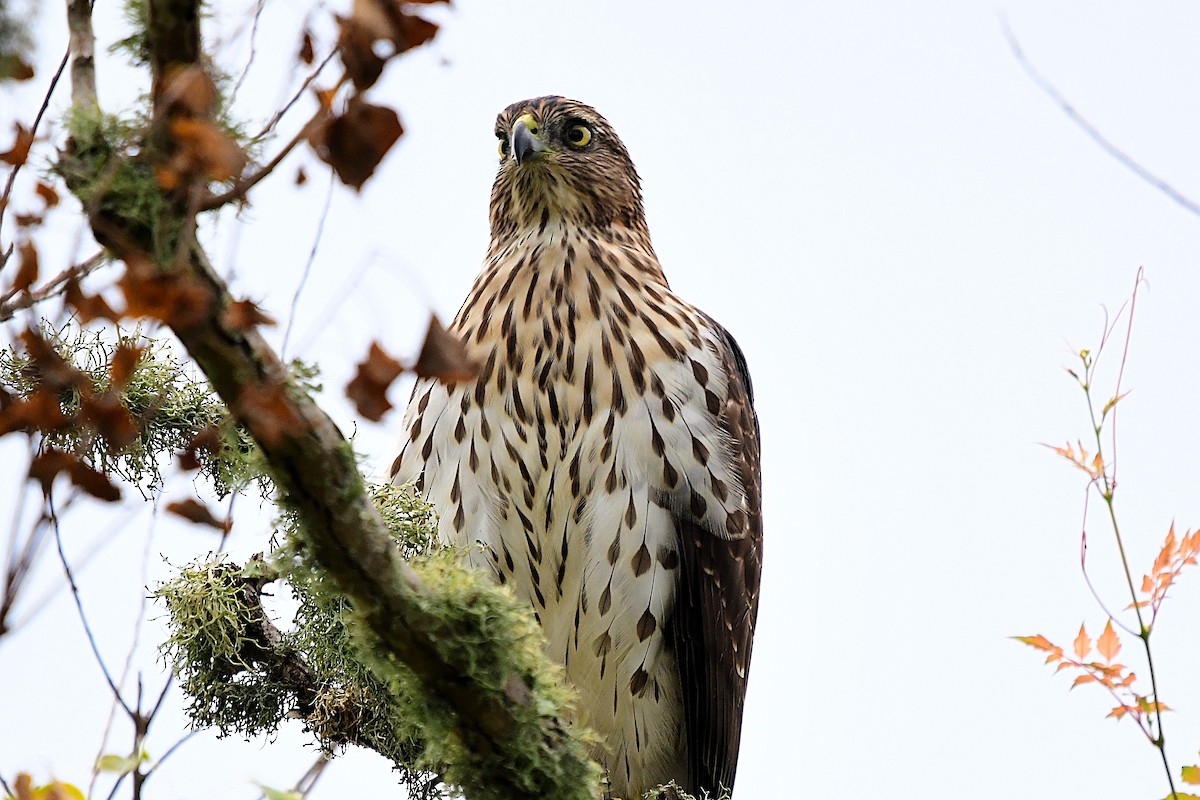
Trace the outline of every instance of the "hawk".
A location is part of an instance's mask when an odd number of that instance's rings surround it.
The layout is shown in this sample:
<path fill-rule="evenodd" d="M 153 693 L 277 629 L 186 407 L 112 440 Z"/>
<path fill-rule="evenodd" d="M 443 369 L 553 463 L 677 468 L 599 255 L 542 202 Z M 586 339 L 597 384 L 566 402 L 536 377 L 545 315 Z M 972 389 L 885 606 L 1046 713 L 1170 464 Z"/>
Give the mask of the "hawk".
<path fill-rule="evenodd" d="M 607 121 L 587 105 L 560 97 L 542 97 L 509 105 L 496 119 L 500 163 L 490 204 L 491 242 L 484 266 L 451 327 L 483 365 L 473 381 L 449 385 L 430 380 L 417 383 L 405 416 L 406 439 L 392 469 L 392 482 L 412 484 L 440 510 L 439 535 L 452 544 L 471 547 L 468 558 L 532 605 L 554 657 L 580 694 L 579 720 L 600 734 L 592 754 L 607 772 L 612 794 L 631 799 L 670 781 L 697 797 L 733 788 L 758 598 L 762 548 L 759 431 L 746 362 L 738 344 L 719 324 L 672 292 L 652 247 L 642 205 L 640 181 L 626 149 Z"/>

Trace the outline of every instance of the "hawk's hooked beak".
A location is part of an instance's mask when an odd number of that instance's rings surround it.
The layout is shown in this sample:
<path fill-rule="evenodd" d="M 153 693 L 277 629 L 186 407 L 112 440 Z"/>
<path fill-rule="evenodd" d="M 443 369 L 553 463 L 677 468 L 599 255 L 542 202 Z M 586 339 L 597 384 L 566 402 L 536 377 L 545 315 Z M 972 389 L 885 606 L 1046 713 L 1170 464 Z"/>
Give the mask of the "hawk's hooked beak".
<path fill-rule="evenodd" d="M 512 129 L 511 151 L 518 165 L 527 160 L 538 157 L 542 153 L 549 150 L 537 135 L 540 131 L 540 127 L 532 114 L 526 113 L 517 119 Z"/>

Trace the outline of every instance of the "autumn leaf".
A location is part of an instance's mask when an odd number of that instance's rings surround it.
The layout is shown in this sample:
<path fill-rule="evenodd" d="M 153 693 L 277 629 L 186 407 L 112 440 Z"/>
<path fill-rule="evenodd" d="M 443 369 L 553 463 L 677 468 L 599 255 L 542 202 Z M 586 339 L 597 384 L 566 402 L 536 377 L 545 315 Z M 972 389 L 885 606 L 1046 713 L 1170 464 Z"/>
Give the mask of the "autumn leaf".
<path fill-rule="evenodd" d="M 15 141 L 10 149 L 0 154 L 0 160 L 11 166 L 20 166 L 25 163 L 34 140 L 33 132 L 27 129 L 19 123 L 15 123 Z"/>
<path fill-rule="evenodd" d="M 118 345 L 109 361 L 110 384 L 117 389 L 123 389 L 128 383 L 144 352 L 145 348 L 123 342 Z"/>
<path fill-rule="evenodd" d="M 25 291 L 37 280 L 39 272 L 38 254 L 33 242 L 27 241 L 21 244 L 18 249 L 20 256 L 20 266 L 10 288 L 15 292 Z"/>
<path fill-rule="evenodd" d="M 374 85 L 382 73 L 386 60 L 375 51 L 374 44 L 376 40 L 384 37 L 374 35 L 362 18 L 357 16 L 349 18 L 336 17 L 340 30 L 338 46 L 340 58 L 355 88 L 359 91 L 364 91 Z"/>
<path fill-rule="evenodd" d="M 0 411 L 0 436 L 19 430 L 33 430 L 48 431 L 63 430 L 73 425 L 73 418 L 63 414 L 57 392 L 43 386 L 23 399 L 9 399 Z"/>
<path fill-rule="evenodd" d="M 445 329 L 436 315 L 432 315 L 430 321 L 425 340 L 413 370 L 421 378 L 434 378 L 445 383 L 455 383 L 470 380 L 478 373 L 479 365 L 469 354 L 462 340 Z"/>
<path fill-rule="evenodd" d="M 1081 625 L 1080 631 L 1073 643 L 1074 651 L 1080 661 L 1085 659 L 1092 648 L 1091 640 L 1087 635 L 1085 626 Z"/>
<path fill-rule="evenodd" d="M 78 459 L 74 455 L 52 448 L 48 448 L 33 458 L 29 468 L 29 478 L 40 483 L 44 495 L 49 495 L 55 477 L 60 473 L 69 471 L 74 464 L 78 463 Z"/>
<path fill-rule="evenodd" d="M 112 452 L 120 452 L 138 437 L 138 429 L 128 411 L 121 401 L 118 391 L 110 390 L 101 395 L 85 397 L 81 404 L 80 417 L 92 425 L 101 436 L 107 441 Z"/>
<path fill-rule="evenodd" d="M 167 507 L 167 511 L 197 524 L 204 524 L 223 531 L 229 529 L 228 521 L 223 521 L 215 517 L 206 505 L 194 498 L 187 499 L 170 503 Z"/>
<path fill-rule="evenodd" d="M 267 326 L 272 326 L 276 324 L 275 320 L 260 309 L 254 302 L 246 300 L 232 302 L 222 313 L 222 323 L 231 329 L 244 331 L 260 325 Z"/>
<path fill-rule="evenodd" d="M 38 196 L 42 198 L 47 209 L 52 208 L 58 205 L 60 201 L 59 195 L 53 187 L 43 182 L 39 181 L 36 185 L 35 190 Z"/>
<path fill-rule="evenodd" d="M 209 292 L 198 282 L 186 280 L 171 274 L 157 274 L 140 268 L 127 270 L 118 282 L 126 300 L 128 314 L 137 317 L 148 317 L 158 319 L 175 328 L 190 328 L 207 316 L 212 300 Z"/>
<path fill-rule="evenodd" d="M 285 395 L 285 387 L 281 382 L 247 384 L 239 394 L 236 405 L 239 411 L 252 420 L 251 429 L 268 445 L 277 443 L 286 435 L 301 436 L 308 427 Z"/>
<path fill-rule="evenodd" d="M 300 49 L 298 55 L 299 60 L 307 65 L 311 65 L 315 58 L 313 37 L 310 31 L 305 29 L 302 34 L 302 40 Z"/>
<path fill-rule="evenodd" d="M 70 469 L 69 474 L 72 481 L 79 488 L 97 498 L 106 502 L 115 502 L 121 498 L 121 491 L 104 473 L 91 468 L 79 461 Z"/>
<path fill-rule="evenodd" d="M 162 102 L 174 112 L 182 112 L 193 115 L 202 116 L 210 115 L 215 110 L 218 94 L 215 84 L 202 67 L 191 65 L 182 68 L 177 67 L 169 72 L 165 84 Z"/>
<path fill-rule="evenodd" d="M 1097 641 L 1097 648 L 1101 655 L 1109 662 L 1120 652 L 1122 646 L 1118 636 L 1113 629 L 1111 617 L 1102 634 Z"/>
<path fill-rule="evenodd" d="M 1200 766 L 1184 766 L 1181 771 L 1181 777 L 1183 782 L 1194 785 L 1200 784 Z"/>
<path fill-rule="evenodd" d="M 354 402 L 359 414 L 372 421 L 378 421 L 393 406 L 386 396 L 387 388 L 404 371 L 400 363 L 388 355 L 378 344 L 373 342 L 366 360 L 358 365 L 358 370 L 346 388 L 347 397 Z"/>
<path fill-rule="evenodd" d="M 105 319 L 111 321 L 118 321 L 122 315 L 115 311 L 101 295 L 84 295 L 78 278 L 71 278 L 65 285 L 64 302 L 73 309 L 80 323 L 85 324 L 98 319 Z"/>
<path fill-rule="evenodd" d="M 396 112 L 389 108 L 373 105 L 356 96 L 349 101 L 346 112 L 315 128 L 308 137 L 310 143 L 319 157 L 331 166 L 342 181 L 357 190 L 371 176 L 386 153 L 404 132 Z"/>
<path fill-rule="evenodd" d="M 55 476 L 64 472 L 75 485 L 84 491 L 102 500 L 110 502 L 120 499 L 121 492 L 104 474 L 89 467 L 74 455 L 55 449 L 49 448 L 33 459 L 29 471 L 30 478 L 39 482 L 45 495 L 49 496 Z"/>
<path fill-rule="evenodd" d="M 32 66 L 18 55 L 8 53 L 0 54 L 0 80 L 28 81 L 35 76 L 35 72 Z"/>
<path fill-rule="evenodd" d="M 199 469 L 201 465 L 199 454 L 201 450 L 211 454 L 219 451 L 221 444 L 220 430 L 215 426 L 210 425 L 192 436 L 185 448 L 178 456 L 181 469 L 189 471 Z"/>
<path fill-rule="evenodd" d="M 240 175 L 248 161 L 246 154 L 230 136 L 209 120 L 195 117 L 180 117 L 171 121 L 170 130 L 180 148 L 168 168 L 168 172 L 198 173 L 213 181 L 228 181 Z M 164 183 L 164 175 L 160 175 L 160 185 Z M 175 187 L 164 184 L 166 190 Z M 170 180 L 166 178 L 165 183 L 170 184 Z"/>

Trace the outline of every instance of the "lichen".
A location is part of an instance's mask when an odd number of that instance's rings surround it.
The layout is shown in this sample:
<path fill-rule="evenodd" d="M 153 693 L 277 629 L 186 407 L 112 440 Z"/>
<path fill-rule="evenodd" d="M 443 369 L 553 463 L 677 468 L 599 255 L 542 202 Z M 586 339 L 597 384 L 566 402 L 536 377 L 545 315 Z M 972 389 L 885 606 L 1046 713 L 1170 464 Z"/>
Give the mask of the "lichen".
<path fill-rule="evenodd" d="M 109 332 L 84 328 L 71 323 L 56 328 L 43 321 L 39 334 L 70 364 L 88 375 L 95 395 L 105 394 L 111 386 L 109 363 L 119 346 L 140 347 L 144 350 L 126 385 L 120 391 L 120 400 L 138 426 L 139 435 L 118 452 L 86 425 L 74 425 L 65 430 L 42 434 L 46 444 L 81 455 L 90 466 L 128 481 L 146 497 L 163 485 L 163 470 L 173 455 L 184 450 L 195 435 L 210 428 L 218 432 L 218 448 L 196 450 L 200 474 L 209 481 L 220 498 L 254 484 L 265 498 L 273 491 L 262 456 L 246 432 L 237 425 L 206 382 L 174 354 L 166 340 L 149 338 L 138 328 Z M 36 387 L 37 380 L 28 355 L 11 345 L 0 350 L 0 384 L 19 397 L 28 396 Z M 78 392 L 61 398 L 62 410 L 70 416 L 80 408 Z M 305 368 L 305 381 L 315 379 L 310 367 Z"/>

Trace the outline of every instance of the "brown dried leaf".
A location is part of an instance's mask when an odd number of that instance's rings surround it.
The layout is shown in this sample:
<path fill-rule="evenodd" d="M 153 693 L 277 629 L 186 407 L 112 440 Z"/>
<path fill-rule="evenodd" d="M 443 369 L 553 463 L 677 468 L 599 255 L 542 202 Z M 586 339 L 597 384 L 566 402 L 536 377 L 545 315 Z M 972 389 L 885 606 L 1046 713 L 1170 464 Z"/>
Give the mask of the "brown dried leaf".
<path fill-rule="evenodd" d="M 101 500 L 108 502 L 115 502 L 121 498 L 120 489 L 102 472 L 93 469 L 81 462 L 77 462 L 70 469 L 70 477 L 73 483 L 82 490 Z"/>
<path fill-rule="evenodd" d="M 277 443 L 286 435 L 300 435 L 309 428 L 286 395 L 285 388 L 281 383 L 256 383 L 245 386 L 239 396 L 236 405 L 241 414 L 249 418 L 248 426 L 253 434 L 269 445 Z"/>
<path fill-rule="evenodd" d="M 20 336 L 25 348 L 31 359 L 30 372 L 51 391 L 59 391 L 73 389 L 83 394 L 91 393 L 91 381 L 85 374 L 64 360 L 48 341 L 32 329 L 27 329 Z"/>
<path fill-rule="evenodd" d="M 397 53 L 401 53 L 430 41 L 437 33 L 439 26 L 419 16 L 405 13 L 400 15 L 393 38 Z"/>
<path fill-rule="evenodd" d="M 44 387 L 33 392 L 24 399 L 9 399 L 0 412 L 0 436 L 19 430 L 31 430 L 52 431 L 65 429 L 73 425 L 73 418 L 64 414 L 56 392 Z"/>
<path fill-rule="evenodd" d="M 25 163 L 34 140 L 33 132 L 27 129 L 19 123 L 15 123 L 15 141 L 10 149 L 0 154 L 0 160 L 11 166 L 19 166 Z"/>
<path fill-rule="evenodd" d="M 18 250 L 20 257 L 20 265 L 11 287 L 14 292 L 26 291 L 37 279 L 39 273 L 38 254 L 32 241 L 26 241 L 19 246 Z"/>
<path fill-rule="evenodd" d="M 308 178 L 303 166 L 298 167 L 294 182 L 295 186 L 300 186 L 306 183 Z"/>
<path fill-rule="evenodd" d="M 192 65 L 174 71 L 168 75 L 163 101 L 174 111 L 204 116 L 209 115 L 216 109 L 217 91 L 214 83 L 201 67 Z"/>
<path fill-rule="evenodd" d="M 305 65 L 311 65 L 315 58 L 313 37 L 310 31 L 306 29 L 302 35 L 302 41 L 298 57 Z"/>
<path fill-rule="evenodd" d="M 378 344 L 373 342 L 366 360 L 358 365 L 357 373 L 346 387 L 346 396 L 355 403 L 358 413 L 372 421 L 378 421 L 393 406 L 386 396 L 387 390 L 391 384 L 403 371 L 402 365 L 380 348 Z"/>
<path fill-rule="evenodd" d="M 103 473 L 89 467 L 73 454 L 51 448 L 36 456 L 30 466 L 29 477 L 39 482 L 45 495 L 49 496 L 55 477 L 60 473 L 65 473 L 78 488 L 104 501 L 110 502 L 121 499 L 120 490 Z"/>
<path fill-rule="evenodd" d="M 117 283 L 124 293 L 128 316 L 156 318 L 175 328 L 188 328 L 206 318 L 212 302 L 211 295 L 202 284 L 170 274 L 143 274 L 143 270 L 129 269 Z"/>
<path fill-rule="evenodd" d="M 218 452 L 221 446 L 221 438 L 219 429 L 215 426 L 209 426 L 194 435 L 188 443 L 184 451 L 178 456 L 181 469 L 189 471 L 198 469 L 202 466 L 199 457 L 199 452 L 203 450 L 211 454 Z"/>
<path fill-rule="evenodd" d="M 359 15 L 359 7 L 363 3 L 355 3 L 355 16 L 348 18 L 337 17 L 340 30 L 338 45 L 341 59 L 349 77 L 358 91 L 364 91 L 376 83 L 382 72 L 386 59 L 377 54 L 374 48 L 375 40 L 389 38 L 387 34 L 379 35 L 373 28 L 373 21 Z"/>
<path fill-rule="evenodd" d="M 47 209 L 52 208 L 58 205 L 60 201 L 60 197 L 54 188 L 47 184 L 39 181 L 36 186 L 35 190 L 38 196 L 42 198 Z"/>
<path fill-rule="evenodd" d="M 254 302 L 248 300 L 234 301 L 224 311 L 221 318 L 223 324 L 233 329 L 245 331 L 259 325 L 270 326 L 276 325 L 276 321 L 260 309 Z"/>
<path fill-rule="evenodd" d="M 181 150 L 172 161 L 175 171 L 201 174 L 213 181 L 228 181 L 241 174 L 248 161 L 247 156 L 232 138 L 213 123 L 205 119 L 182 117 L 171 120 L 170 130 Z M 167 190 L 173 187 L 163 186 Z"/>
<path fill-rule="evenodd" d="M 417 360 L 412 369 L 419 377 L 426 378 L 431 377 L 445 383 L 455 383 L 470 380 L 478 373 L 479 365 L 469 354 L 462 340 L 444 328 L 435 314 L 431 318 L 425 341 Z"/>
<path fill-rule="evenodd" d="M 67 282 L 64 297 L 65 303 L 73 309 L 80 323 L 86 324 L 97 319 L 106 319 L 114 322 L 119 321 L 122 315 L 113 310 L 106 300 L 99 294 L 89 296 L 84 294 L 77 278 L 72 278 Z"/>
<path fill-rule="evenodd" d="M 69 473 L 73 466 L 80 462 L 76 456 L 53 448 L 49 448 L 34 457 L 29 467 L 29 478 L 41 483 L 43 495 L 49 495 L 55 477 L 61 472 Z"/>
<path fill-rule="evenodd" d="M 222 531 L 228 530 L 229 520 L 223 521 L 214 516 L 207 506 L 195 498 L 188 498 L 182 501 L 171 502 L 167 507 L 167 511 L 177 515 L 194 523 L 207 525 Z"/>
<path fill-rule="evenodd" d="M 403 133 L 403 128 L 395 111 L 389 108 L 373 105 L 355 97 L 350 100 L 346 113 L 334 119 L 310 139 L 319 157 L 331 166 L 344 183 L 357 189 L 372 175 L 382 158 Z"/>
<path fill-rule="evenodd" d="M 35 73 L 34 68 L 18 55 L 12 54 L 0 55 L 0 81 L 6 80 L 25 81 L 34 77 Z"/>
<path fill-rule="evenodd" d="M 126 343 L 121 343 L 114 352 L 109 364 L 110 381 L 112 386 L 119 390 L 123 389 L 128 383 L 145 350 L 144 348 Z"/>
<path fill-rule="evenodd" d="M 117 453 L 125 449 L 138 435 L 138 428 L 116 391 L 109 391 L 100 395 L 84 398 L 81 404 L 80 418 L 91 424 L 100 435 L 107 441 L 112 452 Z"/>

